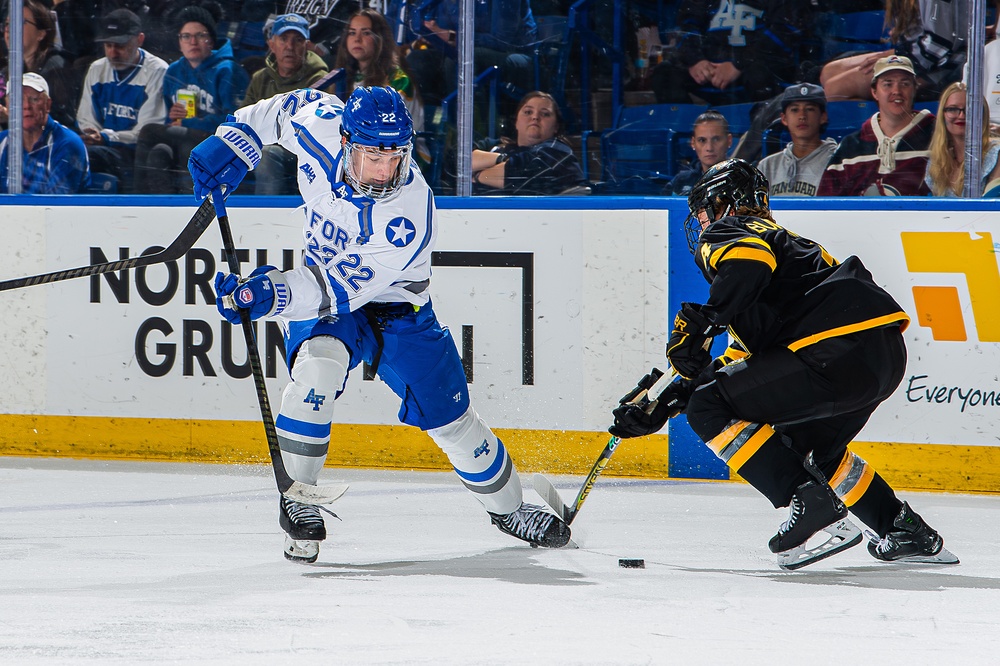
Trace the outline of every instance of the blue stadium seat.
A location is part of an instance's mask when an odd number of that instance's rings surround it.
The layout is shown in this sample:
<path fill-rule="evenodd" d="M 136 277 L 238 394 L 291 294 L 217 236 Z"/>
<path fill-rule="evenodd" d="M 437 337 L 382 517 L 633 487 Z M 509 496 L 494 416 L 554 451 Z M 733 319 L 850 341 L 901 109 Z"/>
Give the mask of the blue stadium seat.
<path fill-rule="evenodd" d="M 601 136 L 601 146 L 604 180 L 622 193 L 659 193 L 664 185 L 676 174 L 678 166 L 679 137 L 685 134 L 689 136 L 694 120 L 708 108 L 702 105 L 686 104 L 658 104 L 622 108 L 616 120 L 614 128 Z"/>
<path fill-rule="evenodd" d="M 118 191 L 118 178 L 112 174 L 97 172 L 92 172 L 90 185 L 82 191 L 86 194 L 116 194 Z"/>
<path fill-rule="evenodd" d="M 882 51 L 888 49 L 888 30 L 885 25 L 885 12 L 881 10 L 843 13 L 830 13 L 820 20 L 819 34 L 823 34 L 825 60 L 833 59 L 842 54 L 852 52 Z"/>
<path fill-rule="evenodd" d="M 860 129 L 861 125 L 878 111 L 878 104 L 873 101 L 838 101 L 828 102 L 827 107 L 828 124 L 823 137 L 833 138 L 839 141 L 844 137 Z"/>

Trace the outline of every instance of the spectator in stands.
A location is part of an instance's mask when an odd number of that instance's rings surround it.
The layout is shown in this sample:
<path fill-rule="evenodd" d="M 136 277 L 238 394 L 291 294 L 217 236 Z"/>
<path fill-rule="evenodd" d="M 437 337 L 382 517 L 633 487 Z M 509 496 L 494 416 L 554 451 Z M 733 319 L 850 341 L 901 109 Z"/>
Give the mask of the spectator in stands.
<path fill-rule="evenodd" d="M 781 82 L 795 80 L 797 60 L 804 21 L 802 3 L 782 0 L 746 0 L 738 4 L 725 0 L 691 0 L 680 5 L 677 16 L 678 42 L 665 61 L 654 68 L 651 74 L 651 86 L 659 103 L 691 103 L 695 96 L 714 105 L 764 100 L 780 94 L 784 86 Z"/>
<path fill-rule="evenodd" d="M 22 119 L 23 167 L 22 192 L 34 194 L 72 194 L 80 192 L 90 184 L 90 175 L 86 148 L 78 135 L 49 116 L 51 105 L 48 82 L 38 73 L 24 73 L 23 78 L 23 112 Z M 0 133 L 0 192 L 8 193 L 8 130 Z"/>
<path fill-rule="evenodd" d="M 845 137 L 834 154 L 820 183 L 818 196 L 868 196 L 925 195 L 928 191 L 923 179 L 928 159 L 928 151 L 934 125 L 934 115 L 925 110 L 914 113 L 913 104 L 916 87 L 916 79 L 911 61 L 904 56 L 892 55 L 875 62 L 870 92 L 878 104 L 879 111 L 864 123 L 859 131 Z"/>
<path fill-rule="evenodd" d="M 167 66 L 164 61 L 141 48 L 144 38 L 138 17 L 128 9 L 116 9 L 102 18 L 97 40 L 102 43 L 105 55 L 90 66 L 84 82 L 84 87 L 77 114 L 82 140 L 87 147 L 92 171 L 112 174 L 118 178 L 120 191 L 124 191 L 131 182 L 131 169 L 135 161 L 135 146 L 140 130 L 147 124 L 161 122 L 166 115 L 166 108 L 162 97 L 163 79 Z"/>
<path fill-rule="evenodd" d="M 728 122 L 724 116 L 716 111 L 708 111 L 696 117 L 692 130 L 691 147 L 695 152 L 696 160 L 690 167 L 680 171 L 664 190 L 663 194 L 670 195 L 687 196 L 693 186 L 710 167 L 725 159 L 733 141 Z"/>
<path fill-rule="evenodd" d="M 925 178 L 925 182 L 932 195 L 947 197 L 962 197 L 964 186 L 964 168 L 966 153 L 966 129 L 967 91 L 965 83 L 957 82 L 948 86 L 942 95 L 930 145 L 930 157 Z M 981 192 L 977 193 L 985 197 L 1000 197 L 1000 139 L 990 137 L 988 114 L 984 99 L 981 150 Z"/>
<path fill-rule="evenodd" d="M 562 135 L 563 127 L 558 105 L 550 94 L 533 90 L 519 101 L 515 117 L 515 139 L 504 138 L 490 150 L 476 149 L 472 155 L 472 170 L 476 193 L 523 195 L 553 195 L 586 186 L 581 168 L 569 145 Z"/>
<path fill-rule="evenodd" d="M 412 118 L 415 131 L 422 131 L 424 126 L 423 107 L 416 88 L 405 69 L 405 60 L 399 57 L 391 29 L 385 17 L 378 11 L 371 9 L 363 9 L 351 16 L 338 43 L 335 66 L 344 69 L 348 83 L 346 92 L 348 96 L 357 86 L 390 86 L 397 90 L 404 100 Z"/>
<path fill-rule="evenodd" d="M 23 58 L 23 72 L 34 72 L 39 74 L 49 83 L 51 108 L 50 115 L 63 125 L 72 127 L 75 123 L 78 90 L 73 84 L 67 62 L 62 51 L 55 46 L 57 33 L 53 17 L 45 5 L 35 0 L 24 0 L 22 40 Z M 8 113 L 6 106 L 7 101 L 3 96 L 6 91 L 5 81 L 9 80 L 9 67 L 7 63 L 9 44 L 9 24 L 4 20 L 4 42 L 7 48 L 2 52 L 3 67 L 0 77 L 0 124 L 6 126 Z"/>
<path fill-rule="evenodd" d="M 177 37 L 182 57 L 169 65 L 164 78 L 163 89 L 164 104 L 168 109 L 164 124 L 152 123 L 141 128 L 136 148 L 135 189 L 136 193 L 179 193 L 191 191 L 191 182 L 187 167 L 188 156 L 192 148 L 212 134 L 227 115 L 235 110 L 247 87 L 248 77 L 242 67 L 233 60 L 229 39 L 217 40 L 216 17 L 206 7 L 188 6 L 178 16 L 179 31 Z"/>
<path fill-rule="evenodd" d="M 869 83 L 876 61 L 893 54 L 909 58 L 913 64 L 918 83 L 918 98 L 930 100 L 936 99 L 950 82 L 961 80 L 965 62 L 968 25 L 971 9 L 969 0 L 886 0 L 886 23 L 891 25 L 890 37 L 893 47 L 883 52 L 863 53 L 829 62 L 823 68 L 819 78 L 830 101 L 848 99 L 867 100 Z"/>
<path fill-rule="evenodd" d="M 330 69 L 335 61 L 342 37 L 352 16 L 365 7 L 381 10 L 387 5 L 387 1 L 371 2 L 367 0 L 326 0 L 322 1 L 310 0 L 252 0 L 246 4 L 268 9 L 263 13 L 273 16 L 285 14 L 295 14 L 305 19 L 310 30 L 310 39 L 307 48 L 322 58 Z"/>
<path fill-rule="evenodd" d="M 475 32 L 474 67 L 476 75 L 491 66 L 499 67 L 501 81 L 514 99 L 533 88 L 533 63 L 527 48 L 537 40 L 537 29 L 529 0 L 476 0 L 474 14 Z M 408 57 L 409 67 L 427 103 L 437 105 L 457 87 L 457 68 L 455 56 L 460 0 L 442 0 L 422 15 L 414 8 L 411 14 L 411 28 L 419 37 L 414 43 Z"/>
<path fill-rule="evenodd" d="M 822 139 L 822 132 L 827 123 L 826 100 L 822 87 L 808 83 L 800 83 L 787 87 L 781 97 L 781 123 L 787 128 L 792 140 L 781 152 L 769 156 L 760 161 L 758 168 L 767 178 L 770 185 L 770 196 L 814 196 L 827 166 L 838 145 L 834 139 Z"/>
<path fill-rule="evenodd" d="M 995 39 L 985 45 L 983 65 L 984 77 L 984 86 L 983 91 L 986 97 L 990 101 L 988 105 L 991 125 L 1000 126 L 1000 39 Z M 1000 7 L 996 12 L 1000 17 Z"/>
<path fill-rule="evenodd" d="M 277 17 L 271 25 L 267 41 L 270 51 L 265 60 L 265 67 L 253 74 L 242 106 L 248 106 L 279 93 L 286 93 L 297 89 L 310 87 L 328 73 L 325 63 L 319 55 L 306 49 L 310 34 L 308 22 L 302 17 L 295 14 L 285 14 Z M 264 195 L 297 194 L 298 190 L 296 179 L 297 160 L 293 154 L 278 145 L 264 146 L 261 160 L 255 171 L 256 177 L 255 193 Z"/>

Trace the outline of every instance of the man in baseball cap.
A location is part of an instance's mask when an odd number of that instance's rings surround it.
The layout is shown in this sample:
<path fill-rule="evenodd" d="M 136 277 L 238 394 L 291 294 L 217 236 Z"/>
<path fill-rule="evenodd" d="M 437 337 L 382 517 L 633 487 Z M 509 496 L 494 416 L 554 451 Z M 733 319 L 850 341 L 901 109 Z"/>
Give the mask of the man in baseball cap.
<path fill-rule="evenodd" d="M 318 54 L 307 48 L 310 33 L 308 20 L 297 14 L 285 14 L 276 17 L 272 24 L 264 30 L 270 52 L 265 59 L 265 66 L 253 74 L 242 104 L 248 106 L 278 94 L 310 87 L 329 73 L 326 64 Z M 261 161 L 256 170 L 256 193 L 270 195 L 289 195 L 298 193 L 296 176 L 298 163 L 294 154 L 276 144 L 264 146 Z"/>
<path fill-rule="evenodd" d="M 929 192 L 924 180 L 935 117 L 927 110 L 914 111 L 913 106 L 917 85 L 912 61 L 906 57 L 893 54 L 878 59 L 874 64 L 870 90 L 879 111 L 863 123 L 859 131 L 843 138 L 826 171 L 818 192 L 822 196 L 924 196 Z"/>
<path fill-rule="evenodd" d="M 22 192 L 34 194 L 74 194 L 80 192 L 90 183 L 87 150 L 79 136 L 72 130 L 60 124 L 49 115 L 52 103 L 49 94 L 49 86 L 45 78 L 36 73 L 24 73 L 22 80 L 22 131 L 23 151 Z M 0 192 L 6 193 L 8 189 L 8 132 L 3 130 L 0 134 Z"/>
<path fill-rule="evenodd" d="M 142 33 L 141 22 L 137 15 L 126 9 L 118 9 L 110 12 L 100 19 L 97 37 L 95 41 L 101 43 L 125 44 L 134 38 L 138 38 Z"/>
<path fill-rule="evenodd" d="M 822 139 L 822 134 L 827 122 L 827 103 L 823 88 L 812 83 L 797 83 L 786 88 L 781 95 L 781 122 L 786 128 L 792 140 L 782 151 L 764 158 L 757 167 L 766 176 L 770 185 L 770 196 L 814 196 L 830 159 L 838 147 L 834 139 Z"/>
<path fill-rule="evenodd" d="M 111 174 L 118 178 L 122 192 L 131 182 L 136 140 L 143 126 L 152 123 L 162 123 L 167 114 L 162 92 L 167 62 L 141 48 L 145 38 L 139 17 L 128 9 L 115 9 L 100 19 L 96 41 L 102 44 L 104 56 L 91 64 L 85 77 L 77 113 L 77 120 L 81 137 L 87 147 L 92 172 Z"/>
<path fill-rule="evenodd" d="M 872 85 L 874 86 L 877 79 L 882 75 L 892 71 L 901 71 L 906 72 L 915 77 L 915 71 L 913 67 L 912 62 L 908 57 L 894 54 L 877 60 L 873 68 Z"/>
<path fill-rule="evenodd" d="M 308 21 L 302 16 L 295 14 L 285 14 L 276 17 L 270 27 L 270 33 L 269 37 L 275 37 L 291 30 L 298 32 L 306 40 L 310 39 L 310 31 Z"/>
<path fill-rule="evenodd" d="M 783 92 L 781 98 L 781 109 L 783 113 L 791 103 L 798 102 L 811 103 L 816 105 L 822 112 L 826 111 L 827 102 L 824 90 L 821 86 L 810 83 L 798 83 L 787 87 Z"/>

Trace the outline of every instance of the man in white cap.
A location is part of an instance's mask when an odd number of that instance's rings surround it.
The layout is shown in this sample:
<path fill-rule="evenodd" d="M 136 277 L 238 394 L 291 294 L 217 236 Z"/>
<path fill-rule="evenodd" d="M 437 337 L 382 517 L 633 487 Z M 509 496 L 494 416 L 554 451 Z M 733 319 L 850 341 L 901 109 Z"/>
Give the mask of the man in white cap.
<path fill-rule="evenodd" d="M 781 97 L 781 122 L 786 128 L 792 140 L 782 151 L 764 158 L 758 166 L 770 184 L 769 196 L 814 196 L 827 166 L 838 145 L 834 139 L 823 139 L 822 134 L 827 122 L 827 103 L 823 88 L 812 83 L 797 83 L 786 88 Z"/>
<path fill-rule="evenodd" d="M 934 116 L 927 109 L 914 113 L 913 104 L 916 91 L 916 79 L 910 59 L 904 56 L 891 55 L 878 60 L 874 66 L 871 93 L 880 110 L 863 124 L 859 131 L 845 137 L 831 159 L 818 190 L 818 196 L 925 196 L 929 191 L 923 179 L 929 157 L 928 151 L 934 128 Z"/>
<path fill-rule="evenodd" d="M 38 73 L 25 73 L 23 77 L 22 112 L 23 167 L 22 192 L 34 194 L 67 194 L 78 193 L 91 183 L 86 146 L 76 133 L 52 119 L 49 113 L 52 105 L 47 81 Z M 8 161 L 9 131 L 2 131 L 0 135 L 0 192 L 8 193 Z"/>

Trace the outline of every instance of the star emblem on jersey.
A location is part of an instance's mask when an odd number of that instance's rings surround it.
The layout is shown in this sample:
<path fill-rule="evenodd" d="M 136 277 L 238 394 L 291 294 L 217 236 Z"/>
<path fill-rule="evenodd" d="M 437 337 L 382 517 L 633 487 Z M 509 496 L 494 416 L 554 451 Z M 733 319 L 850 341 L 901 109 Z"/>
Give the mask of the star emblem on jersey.
<path fill-rule="evenodd" d="M 391 220 L 386 227 L 386 235 L 389 242 L 397 247 L 405 247 L 412 241 L 416 234 L 415 225 L 410 220 L 404 217 L 398 217 Z"/>

